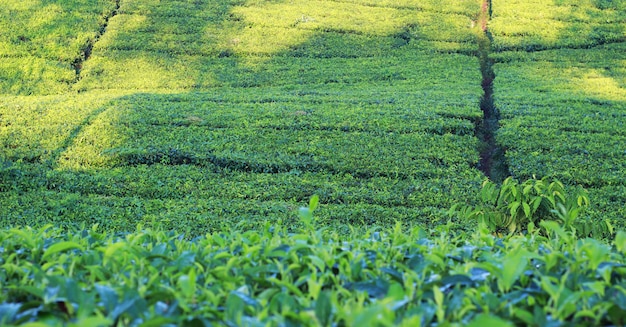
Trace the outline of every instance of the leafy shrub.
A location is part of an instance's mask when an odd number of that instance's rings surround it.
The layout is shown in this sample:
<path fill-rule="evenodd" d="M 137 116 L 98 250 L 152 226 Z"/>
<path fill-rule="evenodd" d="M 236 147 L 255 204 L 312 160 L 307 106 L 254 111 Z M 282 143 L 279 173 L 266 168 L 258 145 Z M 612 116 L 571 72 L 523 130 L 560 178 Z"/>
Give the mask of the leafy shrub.
<path fill-rule="evenodd" d="M 455 204 L 450 210 L 450 214 L 460 216 L 470 220 L 476 220 L 491 231 L 497 233 L 507 232 L 512 233 L 519 232 L 539 226 L 542 221 L 557 221 L 566 231 L 573 231 L 582 236 L 594 235 L 600 237 L 607 236 L 612 233 L 612 226 L 608 221 L 594 224 L 581 217 L 585 210 L 589 205 L 589 199 L 586 190 L 579 186 L 574 189 L 567 189 L 564 184 L 557 180 L 545 177 L 541 179 L 530 179 L 520 183 L 509 177 L 499 186 L 488 180 L 483 182 L 480 194 L 480 205 L 472 206 Z"/>
<path fill-rule="evenodd" d="M 175 233 L 139 228 L 134 233 L 111 234 L 98 227 L 80 231 L 46 227 L 40 229 L 18 228 L 0 231 L 0 323 L 4 326 L 24 325 L 39 326 L 290 326 L 427 326 L 457 324 L 474 326 L 493 325 L 623 325 L 626 320 L 626 292 L 622 286 L 626 279 L 626 233 L 620 232 L 611 245 L 594 239 L 578 240 L 553 221 L 541 222 L 547 238 L 537 232 L 501 238 L 479 231 L 471 235 L 451 236 L 444 228 L 428 231 L 416 228 L 355 229 L 345 236 L 313 224 L 313 213 L 318 201 L 312 199 L 308 208 L 300 210 L 305 227 L 299 233 L 288 233 L 280 221 L 268 222 L 260 231 L 211 233 L 190 241 Z"/>

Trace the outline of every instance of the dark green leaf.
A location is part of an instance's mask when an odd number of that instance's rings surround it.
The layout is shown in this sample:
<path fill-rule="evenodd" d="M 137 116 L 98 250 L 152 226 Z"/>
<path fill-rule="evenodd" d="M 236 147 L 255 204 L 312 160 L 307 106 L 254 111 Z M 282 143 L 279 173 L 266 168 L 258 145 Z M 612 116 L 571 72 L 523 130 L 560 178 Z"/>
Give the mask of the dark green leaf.
<path fill-rule="evenodd" d="M 379 271 L 386 273 L 392 277 L 392 279 L 396 280 L 397 282 L 402 283 L 404 282 L 403 274 L 396 270 L 390 267 L 383 267 L 379 269 L 381 270 Z"/>
<path fill-rule="evenodd" d="M 481 268 L 474 268 L 470 269 L 471 279 L 471 280 L 477 282 L 486 280 L 490 273 L 489 271 Z"/>
<path fill-rule="evenodd" d="M 2 303 L 4 304 L 0 304 L 0 323 L 11 323 L 14 319 L 16 315 L 19 311 L 21 307 L 21 303 Z"/>
<path fill-rule="evenodd" d="M 441 283 L 442 287 L 446 288 L 450 288 L 455 286 L 456 285 L 466 286 L 470 287 L 474 285 L 474 281 L 469 277 L 465 275 L 457 274 L 458 275 L 453 275 L 447 276 L 441 279 L 440 283 Z"/>
<path fill-rule="evenodd" d="M 180 270 L 184 270 L 186 268 L 190 267 L 194 264 L 195 260 L 195 253 L 188 251 L 183 251 L 183 253 L 178 256 L 177 257 L 174 261 L 172 261 L 170 265 Z"/>
<path fill-rule="evenodd" d="M 257 308 L 261 306 L 259 302 L 255 299 L 246 294 L 243 293 L 239 291 L 232 291 L 231 294 L 236 296 L 240 298 L 244 303 L 245 305 L 249 305 L 254 307 Z"/>
<path fill-rule="evenodd" d="M 225 318 L 232 323 L 237 324 L 240 322 L 244 312 L 245 306 L 244 300 L 239 296 L 233 293 L 230 293 L 227 298 L 225 308 Z"/>
<path fill-rule="evenodd" d="M 213 325 L 210 322 L 205 319 L 204 319 L 196 317 L 188 320 L 183 320 L 180 326 L 187 327 L 209 327 Z"/>
<path fill-rule="evenodd" d="M 100 303 L 104 308 L 107 313 L 111 313 L 116 307 L 118 303 L 118 296 L 116 292 L 110 287 L 105 285 L 95 284 L 95 288 L 100 297 Z"/>
<path fill-rule="evenodd" d="M 315 303 L 315 315 L 319 322 L 321 326 L 329 326 L 331 321 L 332 307 L 331 299 L 329 293 L 323 290 L 319 295 Z"/>
<path fill-rule="evenodd" d="M 379 278 L 374 280 L 366 282 L 362 282 L 350 283 L 346 285 L 346 288 L 357 291 L 362 291 L 368 293 L 369 297 L 382 298 L 388 293 L 389 283 L 383 279 Z"/>

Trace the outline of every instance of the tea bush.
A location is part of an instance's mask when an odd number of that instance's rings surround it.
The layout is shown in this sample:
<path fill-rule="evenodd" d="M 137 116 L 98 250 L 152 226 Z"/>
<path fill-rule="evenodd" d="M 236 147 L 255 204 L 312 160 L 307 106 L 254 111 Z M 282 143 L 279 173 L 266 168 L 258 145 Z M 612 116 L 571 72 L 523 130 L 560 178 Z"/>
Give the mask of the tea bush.
<path fill-rule="evenodd" d="M 563 229 L 581 237 L 594 237 L 599 239 L 609 237 L 613 232 L 613 226 L 609 220 L 595 221 L 583 215 L 589 204 L 588 192 L 580 186 L 567 189 L 564 184 L 557 180 L 546 178 L 540 180 L 532 179 L 519 183 L 509 177 L 499 186 L 487 179 L 482 185 L 482 190 L 480 194 L 481 204 L 475 207 L 458 204 L 453 205 L 449 212 L 452 216 L 459 215 L 464 219 L 478 221 L 480 225 L 495 233 L 507 232 L 512 233 L 526 232 L 542 225 L 542 222 L 549 221 L 556 222 Z"/>
<path fill-rule="evenodd" d="M 626 30 L 624 19 L 624 1 L 553 1 L 510 1 L 494 5 L 490 29 L 493 35 L 496 80 L 494 84 L 494 91 L 501 118 L 497 139 L 506 152 L 507 162 L 514 177 L 522 181 L 537 176 L 552 176 L 569 185 L 583 185 L 589 192 L 591 204 L 586 211 L 591 221 L 602 221 L 608 217 L 623 229 L 624 205 L 624 183 L 626 179 L 624 119 L 626 104 L 624 59 L 626 51 L 623 41 Z"/>
<path fill-rule="evenodd" d="M 64 226 L 99 223 L 109 231 L 127 231 L 138 223 L 181 231 L 191 230 L 199 235 L 225 227 L 259 228 L 263 219 L 295 219 L 290 210 L 317 193 L 325 205 L 319 211 L 320 219 L 341 230 L 348 225 L 393 225 L 397 219 L 407 226 L 445 222 L 445 212 L 454 200 L 471 201 L 483 178 L 476 166 L 479 160 L 475 124 L 482 116 L 477 104 L 482 93 L 472 23 L 480 1 L 447 2 L 444 10 L 436 1 L 372 3 L 368 1 L 257 1 L 223 0 L 177 1 L 127 0 L 114 3 L 118 9 L 100 11 L 106 25 L 83 25 L 80 30 L 101 34 L 68 90 L 47 89 L 49 96 L 19 96 L 8 90 L 0 98 L 0 152 L 22 172 L 0 196 L 0 226 L 41 226 L 51 222 Z M 27 25 L 27 9 L 14 18 Z M 83 1 L 75 6 L 77 16 L 85 5 Z M 10 16 L 1 16 L 2 24 L 8 24 Z M 71 2 L 57 1 L 66 10 Z"/>
<path fill-rule="evenodd" d="M 404 326 L 453 324 L 476 326 L 489 322 L 500 325 L 620 325 L 626 322 L 626 293 L 621 286 L 626 277 L 626 234 L 619 232 L 610 244 L 593 239 L 579 239 L 550 220 L 540 223 L 544 231 L 500 238 L 486 232 L 459 235 L 451 234 L 444 225 L 436 230 L 396 228 L 355 229 L 344 235 L 318 225 L 313 216 L 317 204 L 313 200 L 310 207 L 301 209 L 302 229 L 291 234 L 280 221 L 267 222 L 260 231 L 211 233 L 189 240 L 178 234 L 139 227 L 134 233 L 112 234 L 97 226 L 80 231 L 51 227 L 2 230 L 0 254 L 0 320 L 4 326 L 206 326 L 277 325 L 330 326 L 335 325 Z"/>

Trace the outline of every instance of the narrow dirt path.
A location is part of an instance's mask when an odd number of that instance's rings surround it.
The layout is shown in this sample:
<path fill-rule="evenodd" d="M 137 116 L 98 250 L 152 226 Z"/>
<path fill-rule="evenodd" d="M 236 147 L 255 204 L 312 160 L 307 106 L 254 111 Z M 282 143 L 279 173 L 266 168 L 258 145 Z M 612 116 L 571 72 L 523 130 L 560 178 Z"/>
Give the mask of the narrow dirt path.
<path fill-rule="evenodd" d="M 120 7 L 120 0 L 116 0 L 114 9 L 110 12 L 104 15 L 104 21 L 100 26 L 98 31 L 95 37 L 87 42 L 83 48 L 81 54 L 73 61 L 72 66 L 76 74 L 75 83 L 81 80 L 81 74 L 84 63 L 90 58 L 93 48 L 95 44 L 101 37 L 105 33 L 109 23 L 110 19 L 117 15 L 119 11 Z"/>
<path fill-rule="evenodd" d="M 481 33 L 478 38 L 479 52 L 478 53 L 482 78 L 481 85 L 484 92 L 480 102 L 480 107 L 483 113 L 483 118 L 477 125 L 476 130 L 476 134 L 481 142 L 479 168 L 489 179 L 495 182 L 500 182 L 510 175 L 509 169 L 507 165 L 504 150 L 498 145 L 495 135 L 499 127 L 499 122 L 500 114 L 494 102 L 493 93 L 493 83 L 496 77 L 493 68 L 494 62 L 491 56 L 491 49 L 492 37 L 488 27 L 491 14 L 491 0 L 484 0 L 482 4 L 481 11 L 479 18 L 479 25 L 481 29 Z"/>

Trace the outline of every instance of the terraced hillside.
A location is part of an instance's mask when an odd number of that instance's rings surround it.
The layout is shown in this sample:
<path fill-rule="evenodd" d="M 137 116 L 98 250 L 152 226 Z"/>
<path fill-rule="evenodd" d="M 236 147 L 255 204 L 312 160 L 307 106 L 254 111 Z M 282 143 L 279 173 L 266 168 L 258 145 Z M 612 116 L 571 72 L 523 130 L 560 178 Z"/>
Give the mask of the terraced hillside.
<path fill-rule="evenodd" d="M 98 37 L 103 32 L 102 28 L 110 17 L 115 12 L 116 2 L 108 0 L 98 1 L 5 1 L 0 8 L 0 58 L 0 94 L 55 94 L 68 92 L 77 79 L 77 73 L 90 50 L 90 46 Z"/>
<path fill-rule="evenodd" d="M 177 1 L 124 0 L 102 1 L 90 7 L 79 1 L 55 1 L 54 8 L 37 1 L 2 8 L 2 24 L 7 27 L 15 17 L 32 36 L 21 38 L 20 28 L 3 37 L 4 44 L 20 43 L 22 52 L 2 51 L 1 56 L 38 75 L 14 74 L 0 87 L 0 144 L 5 162 L 0 200 L 4 225 L 36 225 L 51 221 L 60 225 L 99 223 L 109 230 L 129 230 L 139 223 L 163 223 L 165 227 L 200 233 L 235 225 L 246 229 L 268 219 L 289 219 L 312 194 L 319 194 L 323 205 L 318 214 L 322 222 L 331 226 L 390 224 L 398 220 L 411 224 L 435 224 L 446 218 L 443 212 L 455 201 L 471 202 L 484 176 L 477 168 L 479 160 L 479 141 L 474 132 L 482 114 L 478 105 L 482 93 L 476 36 L 482 33 L 476 21 L 481 8 L 478 1 L 228 1 Z M 83 37 L 71 23 L 91 32 Z M 38 69 L 25 64 L 37 61 Z"/>
<path fill-rule="evenodd" d="M 8 0 L 0 7 L 0 326 L 459 326 L 622 326 L 626 324 L 626 209 L 626 132 L 626 1 L 616 0 Z M 583 217 L 577 216 L 590 200 L 592 209 Z M 486 222 L 476 229 L 476 218 Z"/>
<path fill-rule="evenodd" d="M 493 45 L 495 65 L 495 102 L 501 113 L 501 128 L 496 137 L 506 150 L 506 158 L 512 175 L 522 180 L 530 177 L 551 175 L 571 184 L 580 184 L 589 189 L 592 207 L 590 213 L 594 218 L 611 217 L 619 226 L 624 227 L 626 192 L 626 1 L 509 1 L 494 5 L 490 29 L 493 34 Z"/>
<path fill-rule="evenodd" d="M 626 6 L 623 1 L 372 1 L 366 0 L 282 1 L 225 0 L 211 1 L 102 0 L 95 3 L 76 0 L 10 2 L 0 9 L 0 86 L 0 143 L 2 158 L 0 208 L 4 226 L 35 225 L 50 221 L 63 225 L 99 223 L 113 230 L 129 230 L 138 223 L 163 223 L 166 227 L 198 233 L 233 226 L 253 228 L 266 219 L 291 219 L 312 194 L 319 194 L 323 205 L 318 214 L 323 223 L 334 226 L 388 224 L 399 220 L 407 224 L 432 225 L 449 219 L 444 213 L 452 203 L 474 203 L 485 172 L 496 180 L 510 175 L 520 180 L 553 175 L 569 184 L 581 184 L 590 189 L 593 218 L 609 218 L 622 227 L 626 194 L 624 159 Z"/>

